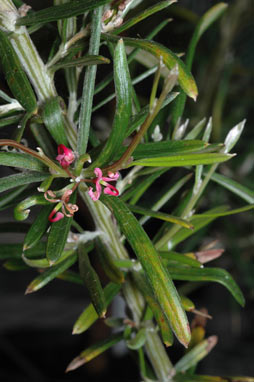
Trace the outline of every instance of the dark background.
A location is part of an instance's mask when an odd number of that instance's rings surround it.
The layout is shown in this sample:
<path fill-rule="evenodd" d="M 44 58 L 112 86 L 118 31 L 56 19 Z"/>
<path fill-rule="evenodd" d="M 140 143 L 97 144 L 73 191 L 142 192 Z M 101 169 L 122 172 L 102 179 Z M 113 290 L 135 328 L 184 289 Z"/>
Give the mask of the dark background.
<path fill-rule="evenodd" d="M 0 324 L 0 381 L 34 381 L 38 382 L 79 381 L 140 381 L 135 355 L 127 355 L 123 349 L 118 347 L 113 352 L 109 351 L 85 366 L 69 374 L 63 374 L 69 362 L 90 344 L 104 337 L 108 329 L 102 322 L 98 322 L 88 333 L 73 336 L 71 333 L 73 324 L 88 302 L 85 289 L 57 279 L 35 294 L 23 296 L 28 283 L 35 277 L 35 271 L 9 272 L 1 267 L 0 272 L 0 299 L 1 303 Z M 199 43 L 193 69 L 194 76 L 197 80 L 200 95 L 196 105 L 188 101 L 185 117 L 190 116 L 194 122 L 205 116 L 214 115 L 217 119 L 215 140 L 222 140 L 229 129 L 244 118 L 248 118 L 245 131 L 236 148 L 239 155 L 228 170 L 239 181 L 253 189 L 254 182 L 253 169 L 253 96 L 254 44 L 253 0 L 228 1 L 230 8 L 226 16 L 206 32 Z M 213 262 L 212 266 L 220 266 L 228 270 L 238 282 L 244 292 L 247 303 L 244 309 L 238 306 L 227 291 L 220 285 L 209 283 L 191 295 L 198 308 L 206 306 L 213 319 L 207 324 L 207 335 L 217 334 L 220 340 L 212 353 L 200 363 L 198 370 L 199 374 L 226 375 L 254 375 L 253 353 L 254 290 L 253 237 L 253 214 L 247 213 L 216 221 L 201 234 L 208 239 L 218 239 L 226 250 L 221 259 Z M 170 8 L 141 23 L 130 31 L 131 36 L 147 34 L 151 27 L 166 17 L 174 16 L 175 20 L 166 27 L 155 39 L 178 53 L 185 50 L 193 30 L 193 21 L 185 22 Z M 226 202 L 233 208 L 239 207 L 245 203 L 228 192 L 221 191 L 210 186 L 205 203 L 211 207 Z M 219 1 L 191 0 L 183 0 L 178 3 L 199 15 Z M 225 89 L 221 115 L 214 114 L 216 110 L 215 102 Z M 177 343 L 169 352 L 174 362 L 182 353 L 182 349 Z M 52 5 L 51 1 L 37 1 L 26 1 L 36 9 Z M 44 50 L 46 55 L 50 33 L 44 30 Z M 11 210 L 9 214 L 1 213 L 1 221 L 11 221 Z M 21 241 L 21 237 L 13 238 L 6 235 L 1 241 Z M 36 44 L 40 43 L 43 34 L 38 32 L 33 37 Z M 146 97 L 146 86 L 137 87 L 139 94 Z M 118 307 L 121 301 L 117 300 L 113 307 L 115 311 Z M 194 245 L 190 240 L 186 245 L 186 250 Z M 152 196 L 146 195 L 147 201 Z M 147 1 L 148 5 L 154 3 Z"/>

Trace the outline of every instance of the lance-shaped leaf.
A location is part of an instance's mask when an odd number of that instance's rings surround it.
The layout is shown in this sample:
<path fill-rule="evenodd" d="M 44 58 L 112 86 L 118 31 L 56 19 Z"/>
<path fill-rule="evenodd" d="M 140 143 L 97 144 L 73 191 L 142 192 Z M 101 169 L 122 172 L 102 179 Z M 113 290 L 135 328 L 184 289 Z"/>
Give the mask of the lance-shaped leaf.
<path fill-rule="evenodd" d="M 195 281 L 212 281 L 217 282 L 221 284 L 226 287 L 240 305 L 244 307 L 245 301 L 243 294 L 240 289 L 230 274 L 226 270 L 219 268 L 197 268 L 187 267 L 189 268 L 183 267 L 175 266 L 173 267 L 167 267 L 172 279 L 176 280 Z"/>
<path fill-rule="evenodd" d="M 209 354 L 209 353 L 217 343 L 217 336 L 211 336 L 201 342 L 184 355 L 174 366 L 174 369 L 178 372 L 184 372 L 190 368 L 191 367 L 195 365 L 201 360 Z"/>
<path fill-rule="evenodd" d="M 160 167 L 177 167 L 188 166 L 205 165 L 223 162 L 229 160 L 234 156 L 233 154 L 213 153 L 194 153 L 188 154 L 165 156 L 163 157 L 150 158 L 146 158 L 135 160 L 128 165 L 128 167 L 135 165 L 143 166 Z"/>
<path fill-rule="evenodd" d="M 183 254 L 171 251 L 158 251 L 159 255 L 160 255 L 164 262 L 164 264 L 173 265 L 173 263 L 177 265 L 186 265 L 194 267 L 200 268 L 202 264 L 198 261 L 195 259 L 195 255 L 193 255 L 193 257 L 188 254 Z"/>
<path fill-rule="evenodd" d="M 18 19 L 16 23 L 18 25 L 31 25 L 41 23 L 45 23 L 58 20 L 76 16 L 80 15 L 86 12 L 96 8 L 102 5 L 109 3 L 111 0 L 75 0 L 59 5 L 51 7 L 46 8 L 36 12 L 34 12 L 23 17 Z"/>
<path fill-rule="evenodd" d="M 93 305 L 94 304 L 89 304 L 87 308 L 84 310 L 75 323 L 73 327 L 73 334 L 79 334 L 87 330 L 99 317 Z M 110 304 L 114 297 L 117 295 L 121 288 L 121 284 L 109 283 L 104 289 L 105 303 L 106 307 Z"/>
<path fill-rule="evenodd" d="M 80 275 L 84 283 L 88 290 L 91 299 L 95 309 L 99 317 L 105 317 L 106 311 L 106 305 L 104 293 L 101 285 L 100 280 L 96 272 L 90 262 L 86 249 L 85 244 L 80 243 L 78 247 L 79 263 L 79 267 Z"/>
<path fill-rule="evenodd" d="M 38 182 L 42 181 L 48 177 L 48 174 L 46 174 L 35 172 L 25 172 L 23 173 L 15 174 L 4 177 L 0 179 L 0 192 L 2 192 L 13 188 L 19 186 L 33 183 L 34 182 Z"/>
<path fill-rule="evenodd" d="M 244 200 L 249 203 L 252 204 L 254 203 L 254 191 L 241 184 L 236 181 L 225 176 L 220 174 L 214 173 L 211 177 L 211 179 L 215 182 L 219 184 Z M 204 173 L 206 174 L 205 170 Z"/>
<path fill-rule="evenodd" d="M 0 165 L 4 165 L 6 166 L 22 168 L 30 170 L 42 172 L 46 173 L 47 169 L 43 163 L 36 158 L 30 155 L 22 153 L 6 152 L 0 152 Z"/>
<path fill-rule="evenodd" d="M 166 221 L 176 224 L 177 224 L 186 228 L 193 229 L 193 225 L 186 220 L 184 219 L 179 218 L 175 216 L 160 212 L 158 212 L 147 209 L 134 205 L 128 205 L 128 209 L 129 207 L 131 211 L 135 213 L 152 217 Z"/>
<path fill-rule="evenodd" d="M 194 79 L 191 73 L 187 68 L 183 62 L 178 58 L 178 56 L 167 48 L 158 43 L 151 41 L 141 39 L 127 38 L 123 38 L 125 44 L 131 46 L 145 50 L 154 55 L 159 59 L 163 58 L 163 62 L 167 67 L 168 69 L 172 69 L 178 65 L 179 75 L 178 80 L 180 85 L 185 93 L 189 96 L 195 100 L 197 96 L 198 92 L 196 84 Z M 118 38 L 115 36 L 107 34 L 102 34 L 103 38 L 109 41 L 117 41 Z"/>
<path fill-rule="evenodd" d="M 108 339 L 101 341 L 94 345 L 88 348 L 84 351 L 69 364 L 66 370 L 66 372 L 68 372 L 77 368 L 90 361 L 107 350 L 120 341 L 124 338 L 123 334 L 121 333 L 119 334 L 115 334 L 108 338 Z"/>
<path fill-rule="evenodd" d="M 116 101 L 117 101 L 115 114 L 111 133 L 99 157 L 93 166 L 101 167 L 102 164 L 110 161 L 118 150 L 120 146 L 125 138 L 126 132 L 131 114 L 131 89 L 132 89 L 126 54 L 124 44 L 122 40 L 119 40 L 114 53 L 114 79 L 116 94 Z"/>
<path fill-rule="evenodd" d="M 69 217 L 65 216 L 60 220 L 51 224 L 51 226 L 48 238 L 46 255 L 51 265 L 52 264 L 54 263 L 60 258 L 65 246 L 70 229 L 73 217 Z M 75 202 L 76 198 L 76 192 L 73 196 L 73 193 L 70 198 L 71 203 Z"/>
<path fill-rule="evenodd" d="M 50 68 L 54 71 L 64 68 L 68 68 L 72 67 L 83 66 L 99 64 L 106 64 L 111 63 L 109 59 L 105 57 L 97 55 L 89 55 L 79 58 L 73 58 L 70 60 L 59 61 L 58 63 Z"/>
<path fill-rule="evenodd" d="M 200 19 L 196 27 L 189 45 L 186 56 L 186 65 L 189 70 L 191 70 L 197 44 L 199 40 L 203 34 L 225 11 L 228 5 L 225 3 L 219 3 L 209 9 Z M 177 121 L 182 115 L 184 109 L 186 98 L 186 96 L 182 91 L 178 98 L 175 102 L 172 114 L 172 119 L 174 126 Z"/>
<path fill-rule="evenodd" d="M 66 127 L 66 123 L 63 110 L 61 106 L 61 101 L 60 97 L 53 97 L 46 102 L 43 107 L 43 120 L 47 129 L 58 145 L 59 144 L 63 144 L 68 147 L 68 142 L 65 131 Z"/>
<path fill-rule="evenodd" d="M 21 258 L 23 250 L 23 244 L 21 243 L 10 243 L 8 244 L 1 244 L 0 259 L 2 260 L 16 258 Z M 45 254 L 46 247 L 45 243 L 38 243 L 36 246 L 26 252 L 27 257 L 37 257 L 41 256 Z M 19 232 L 23 232 L 21 231 L 19 230 Z"/>
<path fill-rule="evenodd" d="M 0 54 L 2 67 L 8 84 L 11 90 L 13 95 L 19 103 L 23 106 L 25 110 L 32 113 L 36 110 L 37 106 L 37 102 L 31 85 L 27 77 L 25 72 L 22 67 L 18 57 L 10 41 L 9 36 L 4 32 L 0 28 Z"/>
<path fill-rule="evenodd" d="M 85 77 L 84 77 L 80 111 L 79 116 L 79 121 L 77 141 L 77 150 L 80 156 L 86 153 L 88 141 L 90 130 L 92 110 L 93 101 L 94 97 L 94 90 L 96 77 L 97 67 L 96 65 L 91 65 L 86 68 Z M 93 11 L 91 19 L 90 34 L 89 47 L 88 54 L 95 55 L 99 53 L 100 44 L 101 28 L 101 23 L 103 7 L 99 7 Z"/>
<path fill-rule="evenodd" d="M 26 235 L 24 240 L 23 249 L 25 251 L 30 248 L 34 247 L 40 240 L 41 238 L 44 234 L 49 224 L 48 217 L 53 208 L 52 204 L 49 205 L 44 207 L 43 207 L 37 216 Z"/>
<path fill-rule="evenodd" d="M 169 322 L 163 312 L 155 297 L 151 287 L 147 280 L 142 272 L 133 271 L 132 275 L 133 275 L 135 281 L 137 286 L 144 297 L 151 310 L 154 317 L 160 329 L 163 341 L 166 346 L 171 346 L 173 343 L 173 334 Z"/>
<path fill-rule="evenodd" d="M 178 154 L 178 155 L 190 152 L 197 152 L 204 149 L 209 146 L 209 145 L 202 141 L 196 140 L 184 140 L 182 141 L 167 141 L 143 143 L 139 144 L 133 153 L 134 160 L 141 160 L 144 158 L 152 158 L 161 157 L 169 155 L 174 155 Z M 122 155 L 126 148 L 121 149 L 123 150 L 119 150 L 119 157 Z M 119 159 L 115 157 L 114 157 L 114 159 Z"/>
<path fill-rule="evenodd" d="M 75 254 L 70 256 L 65 260 L 56 265 L 51 267 L 42 273 L 33 280 L 28 286 L 25 293 L 27 294 L 32 293 L 40 289 L 46 285 L 54 279 L 63 272 L 69 268 L 75 263 L 77 259 L 77 255 Z"/>
<path fill-rule="evenodd" d="M 152 288 L 158 302 L 163 310 L 165 315 L 169 321 L 172 329 L 181 343 L 185 346 L 188 345 L 190 338 L 190 331 L 186 315 L 183 309 L 177 292 L 171 279 L 161 262 L 157 252 L 154 247 L 149 238 L 134 216 L 124 203 L 118 198 L 113 198 L 103 195 L 102 200 L 113 213 L 120 226 L 122 232 L 126 237 L 136 254 L 143 268 Z"/>

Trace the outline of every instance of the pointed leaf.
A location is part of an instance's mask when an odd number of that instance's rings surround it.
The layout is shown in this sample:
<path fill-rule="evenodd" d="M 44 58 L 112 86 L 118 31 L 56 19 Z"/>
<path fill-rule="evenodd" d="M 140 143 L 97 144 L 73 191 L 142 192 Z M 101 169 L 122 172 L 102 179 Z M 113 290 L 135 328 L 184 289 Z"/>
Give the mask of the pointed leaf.
<path fill-rule="evenodd" d="M 174 280 L 197 281 L 212 281 L 217 282 L 221 284 L 226 287 L 240 305 L 244 307 L 245 301 L 243 294 L 240 289 L 230 274 L 226 270 L 219 268 L 189 268 L 176 266 L 174 267 L 166 267 Z"/>
<path fill-rule="evenodd" d="M 253 191 L 249 189 L 245 186 L 232 179 L 220 174 L 214 173 L 211 178 L 214 181 L 230 191 L 244 200 L 249 203 L 252 204 L 254 203 L 254 191 Z"/>
<path fill-rule="evenodd" d="M 0 29 L 0 54 L 2 67 L 8 84 L 11 90 L 13 95 L 19 103 L 23 106 L 25 110 L 32 113 L 36 110 L 37 106 L 37 102 L 31 85 L 21 64 L 19 58 L 16 53 L 7 34 Z"/>
<path fill-rule="evenodd" d="M 135 165 L 143 166 L 162 167 L 173 167 L 192 166 L 199 165 L 203 164 L 204 165 L 223 162 L 231 159 L 233 155 L 220 153 L 194 153 L 192 154 L 187 154 L 167 156 L 161 157 L 151 158 L 147 158 L 135 160 L 128 165 L 128 167 Z"/>
<path fill-rule="evenodd" d="M 131 91 L 132 87 L 124 44 L 122 40 L 119 40 L 114 53 L 114 80 L 115 84 L 117 105 L 111 133 L 99 157 L 93 166 L 101 167 L 101 165 L 111 160 L 121 145 L 125 138 L 126 132 L 131 114 L 131 105 L 132 107 L 131 98 Z"/>
<path fill-rule="evenodd" d="M 177 64 L 179 72 L 179 78 L 178 76 L 179 83 L 185 93 L 189 96 L 195 100 L 198 93 L 197 89 L 196 84 L 192 75 L 183 62 L 178 58 L 176 54 L 171 51 L 167 48 L 158 43 L 151 41 L 141 39 L 127 38 L 123 38 L 126 45 L 128 45 L 145 50 L 154 55 L 159 59 L 163 59 L 164 64 L 166 65 L 168 69 L 173 69 Z M 103 38 L 110 41 L 117 41 L 118 38 L 115 36 L 107 34 L 102 34 Z"/>
<path fill-rule="evenodd" d="M 188 352 L 174 365 L 174 369 L 178 372 L 184 372 L 188 370 L 191 367 L 195 365 L 201 360 L 205 357 L 206 357 L 216 344 L 218 339 L 217 340 L 217 336 L 211 336 L 209 337 L 198 344 Z"/>
<path fill-rule="evenodd" d="M 43 116 L 43 120 L 47 129 L 58 145 L 61 144 L 68 146 L 68 141 L 66 135 L 66 123 L 64 115 L 64 111 L 62 110 L 60 97 L 54 97 L 50 99 L 44 104 L 42 116 Z"/>
<path fill-rule="evenodd" d="M 115 217 L 118 222 L 123 233 L 126 237 L 136 254 L 147 276 L 154 293 L 172 328 L 180 342 L 187 346 L 190 339 L 190 334 L 188 322 L 185 313 L 182 308 L 178 294 L 168 274 L 164 268 L 154 247 L 149 238 L 136 219 L 124 203 L 120 199 L 103 195 L 102 200 L 112 211 Z"/>
<path fill-rule="evenodd" d="M 84 310 L 75 323 L 73 327 L 73 334 L 78 334 L 82 333 L 88 329 L 99 317 L 95 310 L 93 304 L 89 304 L 87 308 Z M 110 304 L 114 297 L 117 295 L 121 288 L 120 284 L 110 283 L 104 288 L 104 291 L 106 307 Z"/>
<path fill-rule="evenodd" d="M 1 150 L 0 155 L 0 165 L 4 165 L 6 166 L 22 168 L 30 170 L 42 172 L 46 173 L 47 169 L 43 163 L 36 158 L 35 158 L 30 155 L 21 153 L 9 152 L 2 152 Z"/>
<path fill-rule="evenodd" d="M 106 64 L 111 63 L 109 59 L 105 57 L 97 55 L 86 55 L 86 56 L 79 58 L 73 58 L 70 60 L 59 61 L 58 63 L 50 68 L 54 71 L 56 71 L 62 68 L 67 68 L 72 67 L 83 66 L 99 64 Z"/>
<path fill-rule="evenodd" d="M 84 3 L 84 0 L 75 0 L 59 5 L 46 8 L 36 12 L 30 13 L 26 16 L 19 18 L 16 23 L 18 25 L 31 25 L 41 23 L 45 23 L 58 20 L 76 16 L 83 14 L 88 11 L 96 8 L 102 5 L 109 3 L 112 0 L 86 0 Z"/>
<path fill-rule="evenodd" d="M 65 260 L 56 265 L 52 266 L 48 269 L 35 278 L 28 286 L 25 293 L 27 294 L 32 293 L 40 289 L 46 285 L 60 274 L 70 267 L 75 263 L 77 259 L 77 255 L 75 254 L 70 256 Z"/>
<path fill-rule="evenodd" d="M 48 177 L 48 174 L 46 174 L 35 172 L 24 172 L 26 173 L 21 173 L 7 176 L 2 178 L 0 178 L 0 192 L 11 189 L 18 186 L 23 185 L 30 184 L 34 182 L 38 182 L 42 181 Z"/>
<path fill-rule="evenodd" d="M 97 313 L 99 317 L 105 317 L 106 311 L 106 304 L 104 295 L 100 280 L 96 272 L 92 266 L 89 259 L 86 249 L 85 244 L 80 243 L 78 247 L 79 267 L 80 275 L 84 283 L 88 290 L 91 299 Z"/>
<path fill-rule="evenodd" d="M 84 351 L 69 364 L 66 370 L 66 372 L 68 372 L 72 370 L 74 370 L 79 367 L 93 359 L 120 341 L 124 338 L 122 333 L 120 334 L 115 334 L 108 338 L 108 339 L 98 342 L 98 343 L 91 346 L 87 349 Z"/>

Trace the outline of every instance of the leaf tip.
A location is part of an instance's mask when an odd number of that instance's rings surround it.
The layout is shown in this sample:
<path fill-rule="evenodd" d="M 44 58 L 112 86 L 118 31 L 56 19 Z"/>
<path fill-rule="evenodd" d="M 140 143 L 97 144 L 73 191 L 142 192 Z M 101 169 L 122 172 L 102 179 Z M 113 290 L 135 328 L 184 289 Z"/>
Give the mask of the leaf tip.
<path fill-rule="evenodd" d="M 79 367 L 83 365 L 86 361 L 86 359 L 80 356 L 79 356 L 75 358 L 74 358 L 67 367 L 65 371 L 65 373 L 69 373 L 67 372 L 74 370 Z"/>

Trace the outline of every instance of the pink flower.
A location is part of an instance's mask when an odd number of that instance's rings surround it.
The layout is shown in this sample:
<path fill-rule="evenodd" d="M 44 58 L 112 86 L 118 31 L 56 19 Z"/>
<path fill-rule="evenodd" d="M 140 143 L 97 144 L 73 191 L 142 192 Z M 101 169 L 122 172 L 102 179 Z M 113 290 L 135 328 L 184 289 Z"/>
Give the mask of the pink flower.
<path fill-rule="evenodd" d="M 95 168 L 94 172 L 96 176 L 96 178 L 92 180 L 95 183 L 96 189 L 94 192 L 92 187 L 89 187 L 89 189 L 88 193 L 91 198 L 93 201 L 97 201 L 101 195 L 102 189 L 101 185 L 106 186 L 103 191 L 104 193 L 109 195 L 118 196 L 119 194 L 118 190 L 112 185 L 107 182 L 110 182 L 115 181 L 119 178 L 119 174 L 117 171 L 116 173 L 108 172 L 108 177 L 106 177 L 102 176 L 102 172 L 100 168 Z"/>
<path fill-rule="evenodd" d="M 61 144 L 59 145 L 58 146 L 58 155 L 56 158 L 56 159 L 60 164 L 63 168 L 67 168 L 75 159 L 75 156 L 72 150 L 68 148 L 62 144 Z"/>
<path fill-rule="evenodd" d="M 64 214 L 61 212 L 56 212 L 58 211 L 54 208 L 48 217 L 48 220 L 51 222 L 56 222 L 60 220 L 64 217 Z"/>

